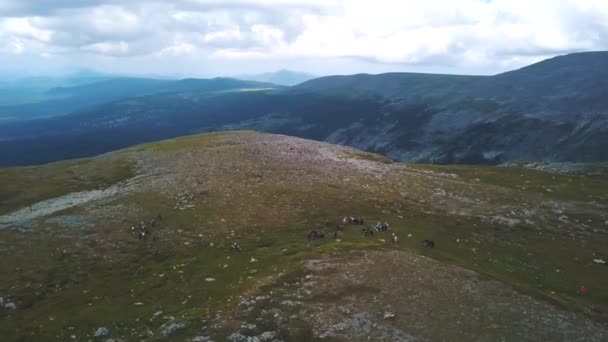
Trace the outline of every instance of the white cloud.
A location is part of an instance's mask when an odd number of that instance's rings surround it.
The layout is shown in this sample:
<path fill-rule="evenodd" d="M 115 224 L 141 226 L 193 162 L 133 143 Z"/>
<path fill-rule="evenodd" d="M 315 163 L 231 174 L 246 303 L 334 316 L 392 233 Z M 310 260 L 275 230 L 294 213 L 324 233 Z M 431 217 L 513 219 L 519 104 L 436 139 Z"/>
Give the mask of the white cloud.
<path fill-rule="evenodd" d="M 10 44 L 10 51 L 14 54 L 18 55 L 23 53 L 25 50 L 25 48 L 23 42 L 18 39 L 13 39 Z"/>
<path fill-rule="evenodd" d="M 166 56 L 171 56 L 175 57 L 192 55 L 196 50 L 196 46 L 188 43 L 176 41 L 171 45 L 164 48 L 158 52 L 157 56 L 163 57 Z"/>
<path fill-rule="evenodd" d="M 43 42 L 50 42 L 52 38 L 52 31 L 45 29 L 37 27 L 38 18 L 7 18 L 3 20 L 1 28 L 3 33 L 12 35 L 14 37 L 20 37 L 32 39 L 37 40 Z"/>
<path fill-rule="evenodd" d="M 129 44 L 123 41 L 119 42 L 103 42 L 86 45 L 80 48 L 84 51 L 98 53 L 108 55 L 123 55 L 129 52 Z"/>
<path fill-rule="evenodd" d="M 224 44 L 229 43 L 235 41 L 241 40 L 243 36 L 239 28 L 235 26 L 235 28 L 224 30 L 210 32 L 203 34 L 203 42 L 210 44 Z"/>
<path fill-rule="evenodd" d="M 143 60 L 147 55 L 162 58 L 200 57 L 239 61 L 267 59 L 270 66 L 274 61 L 331 59 L 359 61 L 355 65 L 385 64 L 387 68 L 460 71 L 498 71 L 515 67 L 557 54 L 585 50 L 608 50 L 608 0 L 399 0 L 229 0 L 176 0 L 171 2 L 114 0 L 59 0 L 51 2 L 36 0 L 0 0 L 0 35 L 4 44 L 13 47 L 0 49 L 0 61 L 3 53 L 63 56 L 69 61 L 78 60 L 79 53 L 96 54 L 102 57 Z M 192 64 L 192 58 L 184 61 Z"/>

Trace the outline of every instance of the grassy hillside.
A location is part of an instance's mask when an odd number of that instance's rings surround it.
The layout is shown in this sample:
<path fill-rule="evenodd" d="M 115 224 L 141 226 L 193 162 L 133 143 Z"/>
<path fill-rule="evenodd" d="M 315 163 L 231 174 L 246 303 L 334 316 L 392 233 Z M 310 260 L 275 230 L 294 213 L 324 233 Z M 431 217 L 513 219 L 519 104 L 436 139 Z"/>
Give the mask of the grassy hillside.
<path fill-rule="evenodd" d="M 521 168 L 459 167 L 400 164 L 366 152 L 301 139 L 243 131 L 192 136 L 137 146 L 103 157 L 37 167 L 0 170 L 0 183 L 11 185 L 0 192 L 3 214 L 0 218 L 0 293 L 3 303 L 14 303 L 0 310 L 0 334 L 6 340 L 89 340 L 100 326 L 109 329 L 108 337 L 130 340 L 188 340 L 207 337 L 217 341 L 244 336 L 271 336 L 284 340 L 367 340 L 427 339 L 602 340 L 608 336 L 608 267 L 593 260 L 608 260 L 605 249 L 608 239 L 608 180 L 596 167 L 592 173 L 558 174 Z M 388 221 L 391 230 L 368 237 L 360 229 L 379 221 Z M 334 239 L 335 228 L 346 215 L 364 217 L 366 225 L 346 225 Z M 305 238 L 309 227 L 325 231 L 326 238 L 313 242 Z M 138 228 L 142 220 L 149 231 L 145 240 L 131 234 L 131 226 Z M 423 248 L 423 239 L 433 239 L 436 248 Z M 231 243 L 237 242 L 242 251 L 230 251 Z M 577 292 L 582 283 L 589 289 L 584 295 Z"/>

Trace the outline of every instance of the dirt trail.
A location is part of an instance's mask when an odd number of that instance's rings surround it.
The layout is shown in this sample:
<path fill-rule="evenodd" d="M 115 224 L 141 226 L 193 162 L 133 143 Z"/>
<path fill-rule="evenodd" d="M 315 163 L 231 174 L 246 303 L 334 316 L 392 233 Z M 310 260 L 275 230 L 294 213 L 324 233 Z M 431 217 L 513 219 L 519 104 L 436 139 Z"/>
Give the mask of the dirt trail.
<path fill-rule="evenodd" d="M 70 193 L 65 195 L 42 201 L 36 203 L 16 211 L 0 216 L 0 229 L 14 227 L 14 228 L 22 226 L 33 220 L 73 207 L 90 202 L 108 198 L 133 189 L 133 184 L 130 180 L 129 182 L 120 183 L 112 186 L 106 189 L 77 192 Z"/>

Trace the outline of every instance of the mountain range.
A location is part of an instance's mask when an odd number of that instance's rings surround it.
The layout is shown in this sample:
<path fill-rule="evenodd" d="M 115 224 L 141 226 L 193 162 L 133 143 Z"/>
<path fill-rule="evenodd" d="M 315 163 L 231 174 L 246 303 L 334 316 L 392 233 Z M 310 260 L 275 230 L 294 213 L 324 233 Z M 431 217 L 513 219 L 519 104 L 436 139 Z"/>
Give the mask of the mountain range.
<path fill-rule="evenodd" d="M 262 82 L 267 82 L 287 86 L 291 86 L 316 78 L 314 74 L 282 69 L 274 72 L 270 72 L 258 74 L 248 74 L 237 76 L 236 78 L 240 79 L 257 81 Z"/>
<path fill-rule="evenodd" d="M 520 69 L 493 76 L 480 76 L 397 73 L 320 77 L 292 86 L 281 86 L 270 83 L 221 78 L 205 80 L 110 79 L 83 85 L 55 88 L 46 93 L 54 99 L 30 104 L 0 107 L 0 113 L 13 113 L 13 119 L 0 121 L 0 165 L 35 164 L 98 154 L 139 143 L 194 133 L 223 130 L 250 129 L 291 135 L 350 146 L 385 155 L 395 160 L 436 163 L 496 164 L 533 161 L 560 162 L 591 162 L 608 160 L 608 151 L 601 146 L 608 146 L 608 52 L 589 52 L 560 56 Z"/>

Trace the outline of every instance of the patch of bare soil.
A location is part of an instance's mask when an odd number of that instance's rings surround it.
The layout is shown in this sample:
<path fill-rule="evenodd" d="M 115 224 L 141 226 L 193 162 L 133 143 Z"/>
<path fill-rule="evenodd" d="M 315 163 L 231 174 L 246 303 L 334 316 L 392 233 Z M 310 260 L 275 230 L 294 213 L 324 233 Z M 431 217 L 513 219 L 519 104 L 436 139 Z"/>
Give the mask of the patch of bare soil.
<path fill-rule="evenodd" d="M 407 252 L 394 250 L 376 250 L 372 251 L 355 251 L 305 262 L 305 275 L 300 278 L 278 284 L 269 292 L 242 299 L 236 319 L 242 321 L 240 326 L 252 326 L 269 319 L 273 322 L 274 330 L 283 332 L 283 339 L 293 337 L 295 327 L 306 324 L 311 333 L 310 338 L 350 341 L 601 341 L 608 339 L 608 326 L 589 319 L 583 315 L 564 311 L 552 305 L 518 293 L 509 286 L 496 281 L 484 280 L 475 272 Z M 252 337 L 263 331 L 251 330 L 234 332 Z"/>
<path fill-rule="evenodd" d="M 42 201 L 22 209 L 0 216 L 0 229 L 11 227 L 20 227 L 28 224 L 29 222 L 38 218 L 45 217 L 60 211 L 91 202 L 111 198 L 131 190 L 132 186 L 128 183 L 121 183 L 105 189 L 70 193 L 66 195 Z"/>

